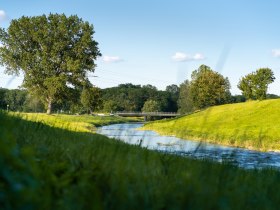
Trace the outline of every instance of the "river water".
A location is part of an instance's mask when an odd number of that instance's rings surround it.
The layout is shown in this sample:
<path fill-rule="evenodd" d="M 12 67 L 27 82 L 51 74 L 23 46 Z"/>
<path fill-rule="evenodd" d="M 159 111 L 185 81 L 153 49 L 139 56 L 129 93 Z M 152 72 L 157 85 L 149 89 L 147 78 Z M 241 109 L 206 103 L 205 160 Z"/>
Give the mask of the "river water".
<path fill-rule="evenodd" d="M 220 162 L 229 162 L 240 167 L 248 169 L 261 168 L 266 168 L 268 167 L 280 169 L 280 153 L 276 152 L 261 152 L 238 148 L 223 146 L 212 144 L 206 143 L 202 143 L 198 141 L 185 140 L 181 139 L 171 136 L 162 136 L 153 131 L 148 131 L 136 130 L 144 125 L 141 123 L 127 123 L 125 124 L 115 124 L 101 127 L 97 129 L 97 133 L 113 138 L 117 139 L 130 144 L 137 144 L 152 150 L 156 150 L 200 159 L 209 159 Z"/>

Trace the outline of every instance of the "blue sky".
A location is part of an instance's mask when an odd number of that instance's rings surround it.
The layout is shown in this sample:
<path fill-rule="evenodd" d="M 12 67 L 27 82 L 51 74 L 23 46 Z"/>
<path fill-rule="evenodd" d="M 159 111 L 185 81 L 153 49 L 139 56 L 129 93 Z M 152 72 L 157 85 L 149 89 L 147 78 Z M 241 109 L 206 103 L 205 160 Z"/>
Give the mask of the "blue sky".
<path fill-rule="evenodd" d="M 52 13 L 64 13 L 68 15 L 75 14 L 94 25 L 95 29 L 95 38 L 103 55 L 97 62 L 98 66 L 91 80 L 94 85 L 102 88 L 115 86 L 121 83 L 150 84 L 162 89 L 171 84 L 180 84 L 186 79 L 190 79 L 190 74 L 202 64 L 208 65 L 213 69 L 228 77 L 231 83 L 233 94 L 240 94 L 237 85 L 239 78 L 261 67 L 269 67 L 274 71 L 276 78 L 275 82 L 269 87 L 269 93 L 280 94 L 280 29 L 279 25 L 280 17 L 280 1 L 274 0 L 263 1 L 259 0 L 153 0 L 105 0 L 101 1 L 89 0 L 51 0 L 47 1 L 37 0 L 12 0 L 6 1 L 0 0 L 0 26 L 7 28 L 11 19 L 18 18 L 24 15 L 31 16 Z M 3 74 L 4 68 L 0 67 L 0 87 L 15 88 L 21 84 L 22 78 L 17 78 L 11 81 L 9 76 Z"/>

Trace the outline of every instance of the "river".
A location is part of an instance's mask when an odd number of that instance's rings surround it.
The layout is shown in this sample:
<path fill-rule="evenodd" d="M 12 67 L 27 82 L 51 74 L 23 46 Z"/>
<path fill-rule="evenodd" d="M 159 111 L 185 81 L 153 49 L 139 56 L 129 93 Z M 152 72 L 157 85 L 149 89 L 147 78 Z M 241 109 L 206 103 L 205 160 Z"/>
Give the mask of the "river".
<path fill-rule="evenodd" d="M 261 168 L 265 168 L 270 167 L 280 169 L 280 153 L 276 152 L 262 152 L 239 148 L 237 148 L 212 144 L 199 142 L 199 141 L 184 140 L 171 136 L 162 136 L 153 131 L 148 131 L 136 130 L 144 125 L 141 123 L 127 123 L 125 124 L 116 124 L 100 127 L 97 129 L 97 133 L 113 138 L 117 139 L 130 144 L 137 144 L 152 150 L 156 150 L 189 157 L 193 158 L 202 159 L 209 159 L 220 162 L 229 162 L 240 167 L 248 169 Z"/>

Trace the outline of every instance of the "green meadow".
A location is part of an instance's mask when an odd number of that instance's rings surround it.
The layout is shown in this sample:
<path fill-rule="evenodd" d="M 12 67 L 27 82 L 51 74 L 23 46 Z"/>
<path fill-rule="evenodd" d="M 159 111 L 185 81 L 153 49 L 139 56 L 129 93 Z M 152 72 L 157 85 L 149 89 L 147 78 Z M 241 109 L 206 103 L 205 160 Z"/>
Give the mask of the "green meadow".
<path fill-rule="evenodd" d="M 203 160 L 194 160 L 178 156 L 151 151 L 141 147 L 130 145 L 90 132 L 74 131 L 65 127 L 56 127 L 49 121 L 33 121 L 24 119 L 18 115 L 9 115 L 0 112 L 0 203 L 1 209 L 76 209 L 210 209 L 277 209 L 280 205 L 280 199 L 278 195 L 280 188 L 280 172 L 271 169 L 259 170 L 244 170 L 226 163 L 221 164 Z"/>
<path fill-rule="evenodd" d="M 18 113 L 18 114 L 11 112 L 11 115 L 17 115 L 22 118 L 29 121 L 38 122 L 57 128 L 67 129 L 68 130 L 80 132 L 95 132 L 96 128 L 96 127 L 116 123 L 137 122 L 141 119 L 135 118 L 127 118 L 116 116 L 103 116 L 81 115 L 76 115 L 54 114 L 50 115 L 43 113 Z"/>
<path fill-rule="evenodd" d="M 185 139 L 199 140 L 218 144 L 227 145 L 265 151 L 270 150 L 280 150 L 280 99 L 273 99 L 275 100 L 251 101 L 243 103 L 222 105 L 213 107 L 175 119 L 170 119 L 152 122 L 145 125 L 143 129 L 154 130 L 163 135 L 173 135 Z"/>

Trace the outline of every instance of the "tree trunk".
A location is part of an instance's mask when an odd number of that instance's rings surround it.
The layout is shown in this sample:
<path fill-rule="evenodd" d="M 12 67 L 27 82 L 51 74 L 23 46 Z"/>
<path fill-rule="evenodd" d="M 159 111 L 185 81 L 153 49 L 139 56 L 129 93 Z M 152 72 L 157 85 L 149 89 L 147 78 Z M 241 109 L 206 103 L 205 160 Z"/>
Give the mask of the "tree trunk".
<path fill-rule="evenodd" d="M 47 101 L 48 103 L 47 110 L 47 114 L 51 114 L 52 110 L 52 100 L 50 97 Z"/>

